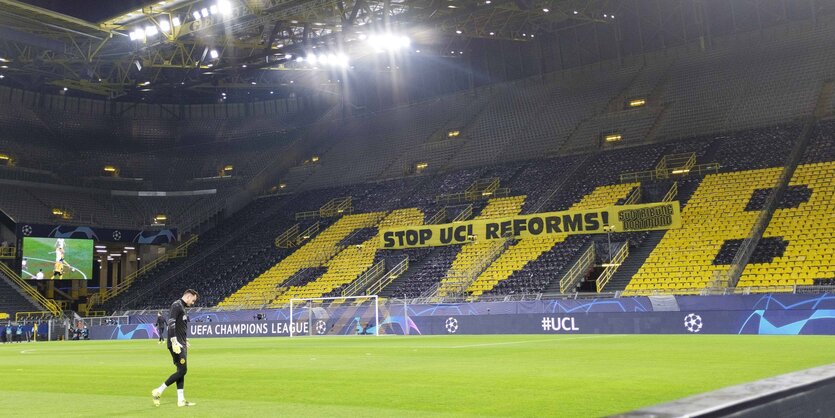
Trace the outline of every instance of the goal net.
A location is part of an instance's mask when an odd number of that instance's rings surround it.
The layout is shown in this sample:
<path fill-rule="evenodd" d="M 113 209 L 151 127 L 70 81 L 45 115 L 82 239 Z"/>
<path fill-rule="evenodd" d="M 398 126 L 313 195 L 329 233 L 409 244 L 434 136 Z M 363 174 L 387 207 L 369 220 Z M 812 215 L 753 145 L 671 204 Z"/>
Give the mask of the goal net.
<path fill-rule="evenodd" d="M 377 295 L 369 295 L 365 296 L 332 297 L 312 298 L 294 298 L 290 300 L 290 317 L 295 325 L 290 337 L 301 336 L 354 335 L 368 335 L 375 336 L 380 335 L 379 324 L 379 305 Z"/>

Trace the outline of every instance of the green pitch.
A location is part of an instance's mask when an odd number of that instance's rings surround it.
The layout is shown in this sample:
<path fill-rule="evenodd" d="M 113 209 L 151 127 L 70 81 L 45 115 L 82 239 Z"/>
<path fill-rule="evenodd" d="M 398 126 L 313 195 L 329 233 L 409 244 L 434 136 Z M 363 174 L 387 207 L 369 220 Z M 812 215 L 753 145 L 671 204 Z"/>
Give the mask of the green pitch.
<path fill-rule="evenodd" d="M 189 370 L 186 380 L 186 398 L 198 404 L 193 409 L 177 408 L 175 386 L 165 391 L 160 408 L 152 406 L 150 391 L 175 370 L 167 350 L 153 340 L 64 342 L 0 345 L 0 397 L 3 410 L 22 416 L 253 416 L 390 417 L 472 416 L 597 416 L 625 411 L 718 388 L 824 364 L 835 362 L 835 337 L 796 336 L 606 336 L 580 335 L 544 336 L 518 335 L 504 336 L 349 337 L 214 339 L 194 339 L 189 354 Z"/>

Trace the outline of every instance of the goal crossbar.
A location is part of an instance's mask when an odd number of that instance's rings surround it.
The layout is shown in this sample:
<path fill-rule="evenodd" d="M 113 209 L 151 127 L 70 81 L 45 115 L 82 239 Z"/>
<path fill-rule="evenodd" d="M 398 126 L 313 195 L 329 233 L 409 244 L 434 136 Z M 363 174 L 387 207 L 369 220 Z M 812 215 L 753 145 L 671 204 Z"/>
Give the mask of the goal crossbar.
<path fill-rule="evenodd" d="M 368 300 L 373 301 L 374 317 L 374 331 L 372 335 L 379 336 L 379 331 L 380 327 L 379 320 L 379 299 L 377 295 L 364 295 L 360 296 L 341 296 L 327 297 L 305 298 L 290 298 L 290 307 L 289 317 L 291 325 L 295 320 L 294 312 L 297 312 L 300 306 L 308 305 L 312 302 L 343 301 L 358 300 L 356 301 Z M 314 315 L 314 310 L 312 306 L 307 306 L 307 313 L 308 335 L 314 335 L 313 325 Z M 297 330 L 293 331 L 291 326 L 290 337 L 301 335 L 305 335 Z M 317 323 L 326 321 L 317 318 Z M 326 332 L 320 332 L 317 334 L 322 335 Z M 303 320 L 300 316 L 299 320 Z M 338 320 L 343 318 L 336 318 Z"/>

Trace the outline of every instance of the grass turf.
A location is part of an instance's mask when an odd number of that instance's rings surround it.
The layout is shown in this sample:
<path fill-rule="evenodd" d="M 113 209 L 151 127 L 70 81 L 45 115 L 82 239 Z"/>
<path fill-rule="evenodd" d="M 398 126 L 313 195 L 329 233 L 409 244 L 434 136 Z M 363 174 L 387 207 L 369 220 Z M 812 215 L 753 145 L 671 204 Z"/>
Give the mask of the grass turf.
<path fill-rule="evenodd" d="M 398 416 L 597 416 L 621 412 L 718 388 L 833 362 L 835 338 L 824 336 L 793 336 L 643 335 L 639 336 L 605 335 L 506 335 L 496 336 L 359 337 L 192 339 L 186 383 L 186 398 L 198 404 L 195 408 L 177 408 L 175 386 L 166 390 L 159 409 L 151 405 L 150 391 L 175 370 L 167 350 L 153 340 L 64 342 L 8 344 L 0 346 L 0 397 L 5 411 L 27 416 L 152 416 L 162 414 L 212 416 Z"/>

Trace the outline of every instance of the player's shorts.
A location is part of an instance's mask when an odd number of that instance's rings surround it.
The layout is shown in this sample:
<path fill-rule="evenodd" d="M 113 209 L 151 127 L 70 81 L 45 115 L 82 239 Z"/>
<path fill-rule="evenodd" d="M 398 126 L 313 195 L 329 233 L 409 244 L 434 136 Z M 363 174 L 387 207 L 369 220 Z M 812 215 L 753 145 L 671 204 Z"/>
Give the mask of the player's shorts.
<path fill-rule="evenodd" d="M 175 366 L 186 365 L 187 353 L 187 349 L 184 345 L 180 354 L 175 354 L 171 346 L 169 346 L 168 349 L 172 357 L 172 360 Z"/>

